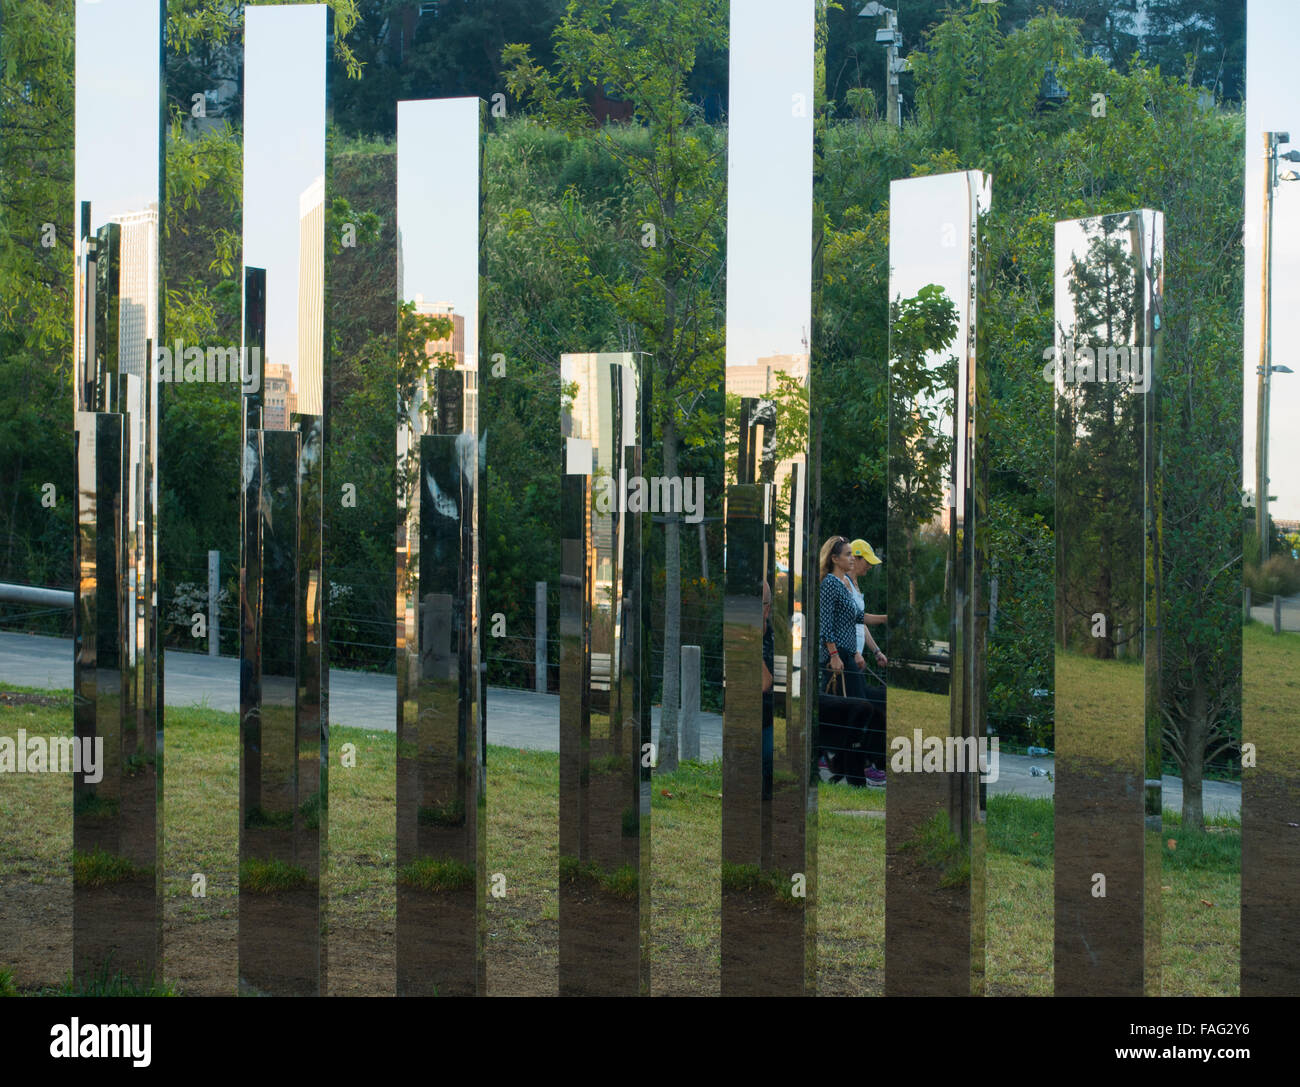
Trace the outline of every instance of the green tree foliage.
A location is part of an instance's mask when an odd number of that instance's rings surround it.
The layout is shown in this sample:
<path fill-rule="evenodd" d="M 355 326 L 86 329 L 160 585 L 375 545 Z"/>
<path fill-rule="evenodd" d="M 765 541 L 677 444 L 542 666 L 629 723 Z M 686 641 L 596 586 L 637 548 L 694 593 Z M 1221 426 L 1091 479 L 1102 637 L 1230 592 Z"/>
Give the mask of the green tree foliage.
<path fill-rule="evenodd" d="M 721 430 L 719 392 L 723 356 L 723 300 L 720 270 L 726 191 L 724 139 L 700 118 L 688 89 L 698 56 L 722 51 L 726 42 L 726 7 L 717 0 L 688 0 L 668 6 L 644 0 L 572 0 L 555 34 L 556 71 L 550 73 L 533 61 L 526 45 L 510 45 L 503 55 L 510 94 L 530 102 L 544 123 L 576 136 L 589 135 L 627 178 L 630 216 L 619 221 L 620 232 L 638 238 L 616 275 L 599 274 L 563 234 L 548 230 L 549 244 L 579 288 L 616 314 L 623 345 L 647 353 L 652 366 L 656 429 L 661 442 L 663 475 L 680 476 L 683 449 L 715 442 Z M 676 769 L 682 574 L 680 520 L 669 516 L 664 531 L 663 705 L 659 750 L 660 769 Z M 583 95 L 594 85 L 631 104 L 634 124 L 643 129 L 643 139 L 624 139 L 620 126 L 596 127 Z"/>

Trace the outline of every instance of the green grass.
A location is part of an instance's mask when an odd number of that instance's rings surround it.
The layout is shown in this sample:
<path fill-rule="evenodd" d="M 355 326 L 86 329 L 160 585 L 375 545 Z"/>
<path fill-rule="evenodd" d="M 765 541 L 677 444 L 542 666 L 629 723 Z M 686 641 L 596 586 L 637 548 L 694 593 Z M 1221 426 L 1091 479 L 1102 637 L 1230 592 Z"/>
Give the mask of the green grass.
<path fill-rule="evenodd" d="M 269 894 L 293 891 L 314 885 L 314 881 L 305 869 L 281 860 L 250 857 L 241 862 L 239 872 L 241 889 L 254 894 Z"/>
<path fill-rule="evenodd" d="M 238 891 L 238 727 L 236 715 L 172 707 L 166 721 L 164 898 L 170 973 L 179 945 L 193 946 L 195 964 L 182 991 L 226 970 L 234 987 L 233 944 L 213 945 L 214 933 L 233 933 Z M 396 738 L 393 734 L 341 727 L 331 729 L 330 807 L 328 824 L 331 992 L 383 991 L 378 977 L 391 970 L 396 904 Z M 487 880 L 504 879 L 505 897 L 487 897 L 489 991 L 554 992 L 558 951 L 558 757 L 553 753 L 493 747 L 487 751 Z M 721 766 L 685 762 L 673 774 L 655 774 L 652 787 L 651 954 L 654 993 L 718 992 L 721 885 Z M 883 978 L 885 820 L 861 815 L 887 809 L 887 791 L 837 784 L 819 786 L 817 903 L 819 991 L 847 994 L 880 993 Z M 1053 810 L 1050 801 L 994 795 L 989 801 L 987 829 L 988 988 L 991 993 L 1048 995 L 1052 988 Z M 1237 986 L 1240 837 L 1237 826 L 1211 826 L 1203 836 L 1183 832 L 1178 814 L 1166 811 L 1163 854 L 1164 992 L 1183 995 L 1234 994 Z M 65 775 L 5 775 L 0 781 L 0 889 L 43 884 L 51 903 L 70 902 L 71 784 Z M 0 707 L 0 736 L 21 728 L 49 735 L 71 734 L 71 699 L 57 696 L 56 705 Z M 45 978 L 24 969 L 8 980 L 19 991 L 57 991 L 65 965 L 53 965 Z M 602 887 L 623 897 L 639 891 L 635 871 L 574 872 L 570 876 L 603 879 Z M 206 898 L 191 897 L 191 875 L 206 875 Z M 356 766 L 341 767 L 342 744 L 356 745 Z M 942 834 L 923 839 L 945 857 Z M 407 872 L 406 877 L 442 879 L 438 872 Z M 1278 640 L 1266 633 L 1264 648 L 1273 651 Z M 259 874 L 274 886 L 276 872 Z M 788 877 L 779 890 L 789 899 Z"/>
<path fill-rule="evenodd" d="M 632 865 L 622 865 L 611 871 L 605 871 L 593 862 L 582 862 L 573 857 L 559 856 L 559 879 L 561 883 L 588 883 L 596 886 L 611 896 L 627 900 L 635 899 L 639 893 L 639 874 Z"/>
<path fill-rule="evenodd" d="M 435 893 L 462 890 L 475 885 L 476 872 L 473 866 L 455 860 L 423 857 L 398 869 L 397 880 L 399 884 L 428 893 Z"/>
<path fill-rule="evenodd" d="M 73 851 L 73 881 L 78 885 L 86 887 L 102 887 L 129 880 L 139 876 L 148 875 L 152 870 L 147 867 L 138 867 L 127 858 L 107 852 L 97 847 L 89 852 Z"/>

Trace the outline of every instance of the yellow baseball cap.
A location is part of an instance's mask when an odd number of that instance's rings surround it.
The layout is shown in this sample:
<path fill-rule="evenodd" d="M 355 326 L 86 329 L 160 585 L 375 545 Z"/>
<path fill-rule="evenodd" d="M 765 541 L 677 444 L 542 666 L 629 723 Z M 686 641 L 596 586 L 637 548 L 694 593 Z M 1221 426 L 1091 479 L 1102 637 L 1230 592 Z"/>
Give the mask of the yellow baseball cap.
<path fill-rule="evenodd" d="M 882 561 L 875 553 L 871 546 L 865 540 L 859 539 L 854 539 L 850 545 L 851 551 L 854 556 L 862 558 L 870 564 L 875 565 L 880 564 Z"/>

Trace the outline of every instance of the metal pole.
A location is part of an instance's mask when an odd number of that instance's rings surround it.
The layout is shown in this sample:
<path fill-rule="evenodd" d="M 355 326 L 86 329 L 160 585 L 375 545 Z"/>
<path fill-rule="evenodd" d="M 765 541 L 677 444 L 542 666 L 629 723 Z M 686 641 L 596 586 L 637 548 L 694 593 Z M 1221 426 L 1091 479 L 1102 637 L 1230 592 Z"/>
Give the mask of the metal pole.
<path fill-rule="evenodd" d="M 211 658 L 220 656 L 219 604 L 219 566 L 220 552 L 216 550 L 208 550 L 208 654 Z"/>
<path fill-rule="evenodd" d="M 535 692 L 546 693 L 548 688 L 547 683 L 547 582 L 538 580 L 535 584 Z"/>
<path fill-rule="evenodd" d="M 683 761 L 698 761 L 700 756 L 699 720 L 701 687 L 701 647 L 685 645 L 681 647 L 681 727 L 680 756 Z"/>
<path fill-rule="evenodd" d="M 1257 378 L 1256 475 L 1256 530 L 1260 545 L 1260 565 L 1267 560 L 1269 553 L 1268 524 L 1268 401 L 1271 361 L 1271 276 L 1272 195 L 1275 184 L 1278 133 L 1265 132 L 1265 163 L 1262 256 L 1260 359 Z"/>

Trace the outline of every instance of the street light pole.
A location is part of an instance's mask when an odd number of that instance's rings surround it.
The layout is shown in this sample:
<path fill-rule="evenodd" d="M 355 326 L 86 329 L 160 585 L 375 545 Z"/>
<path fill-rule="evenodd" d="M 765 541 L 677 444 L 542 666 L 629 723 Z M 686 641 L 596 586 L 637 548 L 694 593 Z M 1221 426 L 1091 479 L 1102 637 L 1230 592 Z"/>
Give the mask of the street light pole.
<path fill-rule="evenodd" d="M 1271 268 L 1272 201 L 1276 178 L 1276 156 L 1278 143 L 1290 139 L 1287 133 L 1264 132 L 1265 154 L 1262 255 L 1260 356 L 1257 371 L 1257 411 L 1255 464 L 1256 486 L 1256 531 L 1260 546 L 1260 564 L 1267 559 L 1268 553 L 1267 406 L 1271 352 L 1270 274 Z"/>
<path fill-rule="evenodd" d="M 1260 564 L 1269 558 L 1268 476 L 1269 412 L 1272 367 L 1271 360 L 1271 258 L 1273 215 L 1273 194 L 1278 184 L 1278 146 L 1290 142 L 1289 132 L 1265 132 L 1264 225 L 1262 249 L 1261 320 L 1260 361 L 1257 372 L 1256 476 L 1256 530 L 1260 545 Z M 1300 158 L 1300 154 L 1292 150 L 1281 157 L 1294 161 Z M 1287 176 L 1288 181 L 1296 176 L 1292 170 Z"/>

